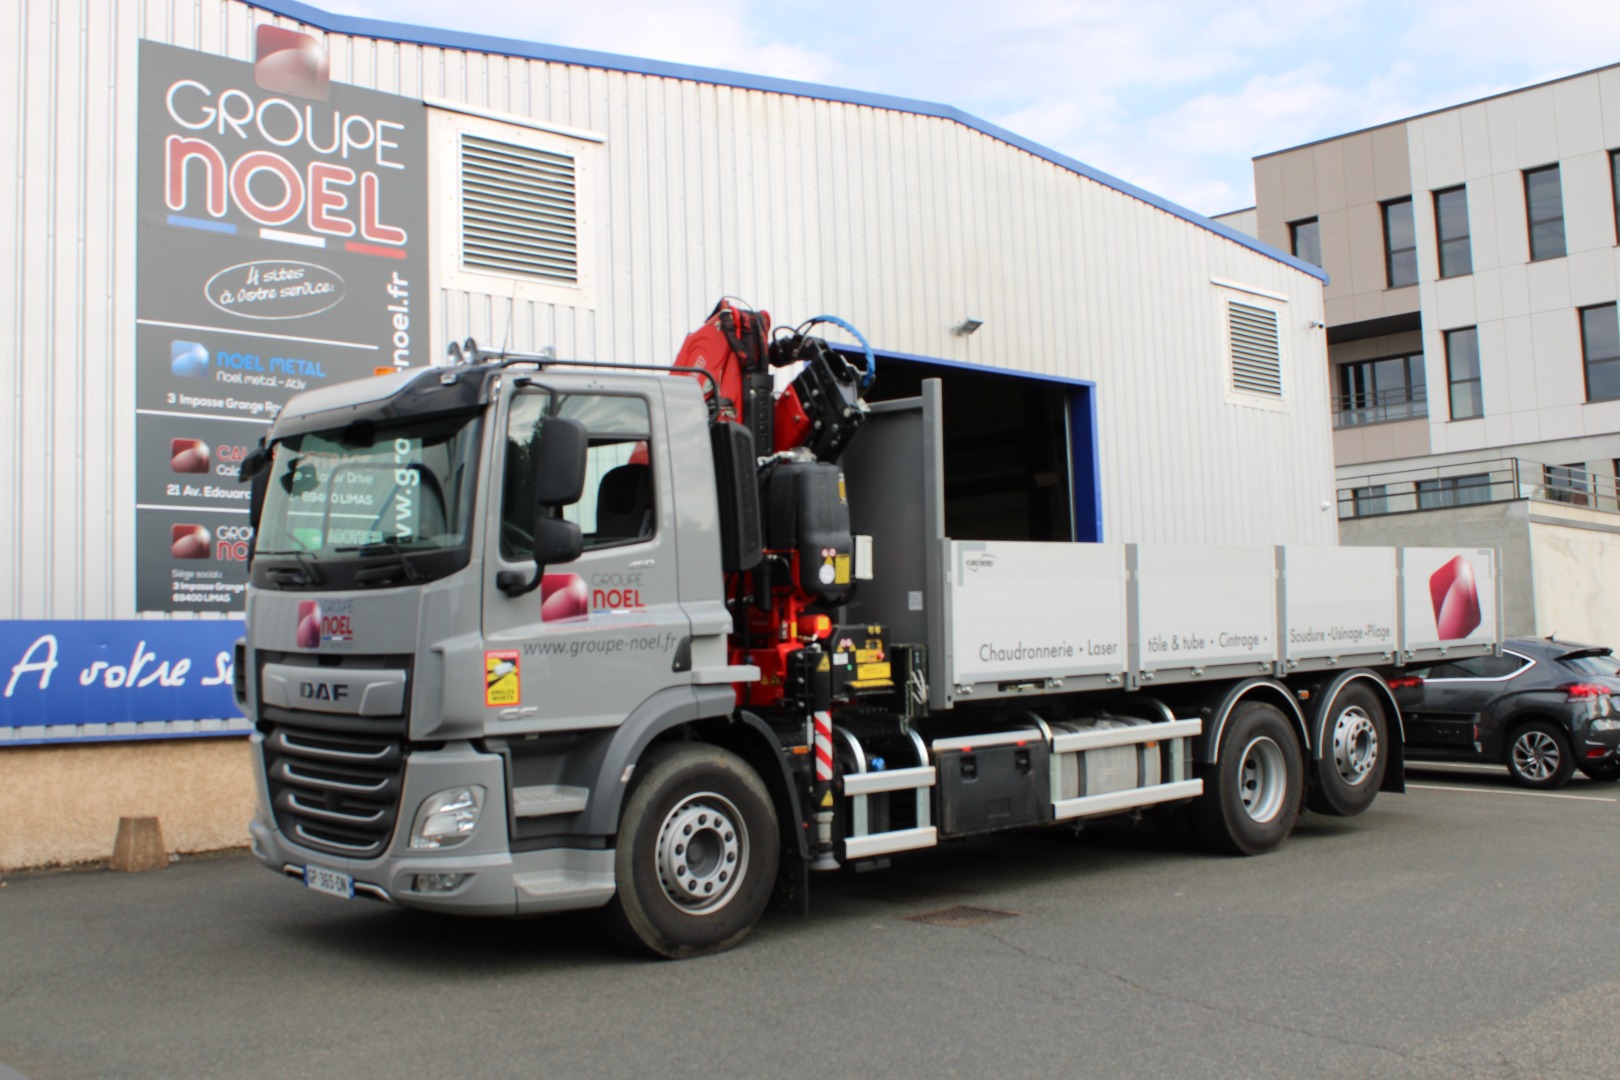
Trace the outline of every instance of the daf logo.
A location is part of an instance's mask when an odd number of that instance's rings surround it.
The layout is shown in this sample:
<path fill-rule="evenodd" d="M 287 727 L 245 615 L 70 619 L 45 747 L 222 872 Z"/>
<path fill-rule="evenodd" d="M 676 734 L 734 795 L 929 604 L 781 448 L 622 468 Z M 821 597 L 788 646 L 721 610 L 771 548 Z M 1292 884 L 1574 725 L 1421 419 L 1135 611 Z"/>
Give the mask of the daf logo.
<path fill-rule="evenodd" d="M 349 688 L 347 684 L 303 681 L 299 685 L 299 696 L 304 699 L 324 701 L 342 701 L 349 695 Z"/>

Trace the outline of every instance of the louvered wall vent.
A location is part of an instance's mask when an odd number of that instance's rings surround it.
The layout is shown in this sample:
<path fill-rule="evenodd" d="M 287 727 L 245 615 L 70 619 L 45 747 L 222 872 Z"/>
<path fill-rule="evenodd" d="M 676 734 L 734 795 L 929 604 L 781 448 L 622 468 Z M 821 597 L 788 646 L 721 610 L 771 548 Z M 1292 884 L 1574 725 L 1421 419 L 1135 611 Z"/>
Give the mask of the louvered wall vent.
<path fill-rule="evenodd" d="M 575 158 L 569 155 L 464 134 L 462 140 L 462 264 L 467 267 L 573 285 L 579 281 Z"/>
<path fill-rule="evenodd" d="M 1279 335 L 1277 313 L 1270 309 L 1229 301 L 1229 325 L 1232 355 L 1232 386 L 1236 391 L 1279 398 L 1283 397 Z"/>

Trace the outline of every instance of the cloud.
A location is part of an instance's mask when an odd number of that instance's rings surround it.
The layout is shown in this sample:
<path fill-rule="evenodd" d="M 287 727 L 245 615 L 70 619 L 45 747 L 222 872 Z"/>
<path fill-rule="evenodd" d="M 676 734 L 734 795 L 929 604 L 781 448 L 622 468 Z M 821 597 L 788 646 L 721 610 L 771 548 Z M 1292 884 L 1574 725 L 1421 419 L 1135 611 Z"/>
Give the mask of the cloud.
<path fill-rule="evenodd" d="M 542 0 L 487 0 L 450 9 L 437 0 L 324 0 L 326 9 L 430 25 L 453 17 L 459 30 L 814 82 L 951 105 L 1207 214 L 1221 212 L 1251 201 L 1251 156 L 1383 123 L 1620 59 L 1620 5 L 1611 0 L 1427 0 L 1237 0 L 1194 4 L 1178 0 L 939 0 L 929 3 L 859 0 L 613 0 L 595 5 Z"/>

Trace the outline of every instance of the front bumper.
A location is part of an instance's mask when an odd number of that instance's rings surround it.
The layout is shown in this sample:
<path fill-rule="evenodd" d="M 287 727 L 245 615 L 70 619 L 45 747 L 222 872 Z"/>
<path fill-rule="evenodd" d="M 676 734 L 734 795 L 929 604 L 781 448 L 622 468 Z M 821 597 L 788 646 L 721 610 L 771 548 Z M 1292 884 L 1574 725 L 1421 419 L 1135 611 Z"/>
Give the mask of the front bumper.
<path fill-rule="evenodd" d="M 407 765 L 395 833 L 383 855 L 362 859 L 348 858 L 297 844 L 276 826 L 264 777 L 262 735 L 252 737 L 259 810 L 249 827 L 252 855 L 269 868 L 301 879 L 308 865 L 337 871 L 353 878 L 355 894 L 417 909 L 473 915 L 523 915 L 601 907 L 615 895 L 614 850 L 561 848 L 514 853 L 508 847 L 504 767 L 501 759 L 459 743 L 437 751 L 412 754 Z M 417 807 L 434 792 L 469 784 L 482 784 L 488 795 L 477 827 L 461 845 L 442 851 L 410 850 L 407 840 Z M 466 874 L 457 886 L 447 891 L 418 887 L 418 875 Z"/>

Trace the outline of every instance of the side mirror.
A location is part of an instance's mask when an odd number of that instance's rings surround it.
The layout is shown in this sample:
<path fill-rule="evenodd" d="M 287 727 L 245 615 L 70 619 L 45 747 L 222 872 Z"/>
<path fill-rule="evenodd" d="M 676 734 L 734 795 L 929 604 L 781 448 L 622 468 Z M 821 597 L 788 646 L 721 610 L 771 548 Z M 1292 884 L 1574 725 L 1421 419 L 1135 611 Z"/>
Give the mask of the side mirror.
<path fill-rule="evenodd" d="M 536 566 L 531 580 L 518 571 L 500 571 L 496 577 L 496 586 L 508 597 L 522 596 L 539 587 L 547 566 L 570 562 L 579 557 L 583 549 L 583 539 L 579 525 L 551 514 L 554 509 L 577 503 L 583 495 L 589 435 L 584 425 L 573 419 L 553 417 L 546 420 L 540 434 L 538 474 L 536 478 L 533 553 Z"/>
<path fill-rule="evenodd" d="M 546 517 L 537 520 L 534 557 L 539 566 L 539 572 L 543 573 L 543 567 L 571 562 L 579 557 L 583 549 L 583 536 L 578 524 L 560 518 Z"/>
<path fill-rule="evenodd" d="M 566 418 L 552 417 L 545 420 L 541 431 L 539 453 L 540 463 L 536 486 L 536 503 L 538 509 L 567 506 L 578 502 L 583 493 L 588 445 L 588 435 L 583 422 Z"/>
<path fill-rule="evenodd" d="M 271 459 L 271 451 L 261 439 L 259 445 L 245 454 L 239 465 L 238 482 L 250 483 L 250 522 L 256 535 L 259 526 L 267 489 L 268 469 Z"/>

